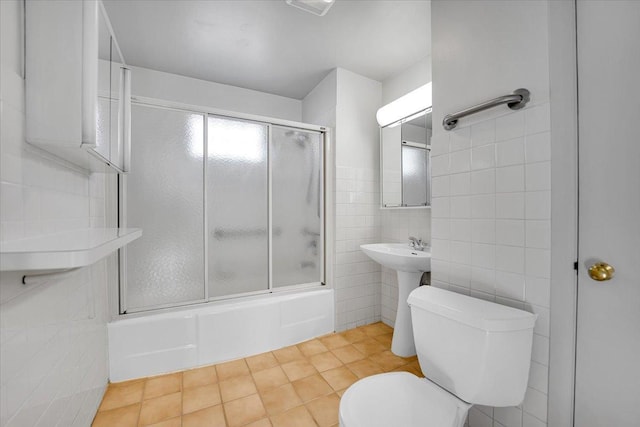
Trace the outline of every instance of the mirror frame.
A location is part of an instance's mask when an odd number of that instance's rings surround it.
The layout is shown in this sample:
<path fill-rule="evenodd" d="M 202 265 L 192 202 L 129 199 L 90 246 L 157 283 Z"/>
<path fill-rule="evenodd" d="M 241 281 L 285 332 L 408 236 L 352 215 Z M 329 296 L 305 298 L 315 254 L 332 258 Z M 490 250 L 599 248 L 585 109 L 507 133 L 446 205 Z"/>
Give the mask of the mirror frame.
<path fill-rule="evenodd" d="M 429 161 L 427 173 L 427 203 L 424 205 L 413 205 L 409 206 L 404 204 L 403 201 L 402 178 L 401 181 L 401 205 L 386 206 L 383 199 L 384 189 L 384 183 L 383 178 L 384 174 L 383 137 L 383 129 L 395 126 L 400 126 L 404 123 L 408 122 L 422 115 L 432 114 L 432 105 L 419 111 L 385 126 L 379 126 L 380 156 L 380 173 L 379 192 L 380 200 L 379 204 L 381 209 L 431 209 L 431 165 Z M 430 156 L 431 148 L 431 144 L 426 144 L 426 150 L 428 150 Z M 402 149 L 402 138 L 400 141 L 400 146 Z M 402 164 L 401 166 L 401 175 L 402 173 Z"/>

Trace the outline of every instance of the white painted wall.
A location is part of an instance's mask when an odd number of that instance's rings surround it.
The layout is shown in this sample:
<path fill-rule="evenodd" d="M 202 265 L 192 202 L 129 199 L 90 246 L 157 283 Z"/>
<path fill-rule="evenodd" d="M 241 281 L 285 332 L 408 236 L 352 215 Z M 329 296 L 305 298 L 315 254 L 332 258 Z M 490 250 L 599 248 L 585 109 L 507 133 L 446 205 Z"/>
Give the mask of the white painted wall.
<path fill-rule="evenodd" d="M 414 90 L 424 85 L 432 80 L 431 65 L 431 56 L 428 55 L 410 67 L 386 79 L 382 83 L 382 104 L 385 105 Z"/>
<path fill-rule="evenodd" d="M 333 69 L 302 101 L 302 122 L 306 123 L 319 125 L 329 127 L 335 127 L 336 121 L 337 92 L 337 69 Z"/>
<path fill-rule="evenodd" d="M 21 284 L 22 272 L 1 272 L 0 278 L 0 426 L 89 426 L 107 385 L 108 374 L 106 325 L 108 318 L 106 263 L 100 262 L 64 279 L 30 287 Z M 0 4 L 0 119 L 1 123 L 0 150 L 0 240 L 9 240 L 70 229 L 105 225 L 105 176 L 100 174 L 88 175 L 67 167 L 25 143 L 25 108 L 22 51 L 23 30 L 22 0 L 2 0 Z"/>
<path fill-rule="evenodd" d="M 139 67 L 132 67 L 132 95 L 137 96 L 148 97 L 200 106 L 204 106 L 236 112 L 260 115 L 270 117 L 298 121 L 302 120 L 302 101 L 248 89 L 186 77 Z"/>
<path fill-rule="evenodd" d="M 432 2 L 433 72 L 433 124 L 441 123 L 444 115 L 522 87 L 528 88 L 532 94 L 531 104 L 516 113 L 504 107 L 496 108 L 460 121 L 459 127 L 450 132 L 435 124 L 432 141 L 433 156 L 432 245 L 432 282 L 439 287 L 539 313 L 534 333 L 531 370 L 528 389 L 522 406 L 509 408 L 473 407 L 469 415 L 469 426 L 474 427 L 489 425 L 511 427 L 546 425 L 549 351 L 551 174 L 549 79 L 549 10 L 547 1 L 517 2 L 487 1 Z"/>

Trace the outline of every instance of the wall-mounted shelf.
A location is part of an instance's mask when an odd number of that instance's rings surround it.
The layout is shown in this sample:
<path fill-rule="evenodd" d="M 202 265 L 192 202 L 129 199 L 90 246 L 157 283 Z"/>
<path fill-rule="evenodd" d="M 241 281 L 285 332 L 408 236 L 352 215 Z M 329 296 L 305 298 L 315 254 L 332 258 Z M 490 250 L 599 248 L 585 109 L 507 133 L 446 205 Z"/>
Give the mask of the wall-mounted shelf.
<path fill-rule="evenodd" d="M 0 243 L 0 271 L 49 270 L 65 270 L 87 266 L 96 262 L 141 236 L 143 230 L 136 228 L 94 228 L 90 229 L 73 230 L 48 235 L 4 242 Z"/>

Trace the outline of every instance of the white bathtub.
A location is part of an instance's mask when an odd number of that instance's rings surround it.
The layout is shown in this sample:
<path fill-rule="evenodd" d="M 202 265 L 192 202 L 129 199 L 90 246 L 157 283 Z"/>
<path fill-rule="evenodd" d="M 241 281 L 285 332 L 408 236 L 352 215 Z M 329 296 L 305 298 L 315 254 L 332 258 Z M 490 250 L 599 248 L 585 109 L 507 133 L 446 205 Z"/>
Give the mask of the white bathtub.
<path fill-rule="evenodd" d="M 114 382 L 154 375 L 240 358 L 273 350 L 333 332 L 334 328 L 334 304 L 333 289 L 281 294 L 271 294 L 254 298 L 213 303 L 195 308 L 116 321 L 108 324 L 110 380 Z"/>

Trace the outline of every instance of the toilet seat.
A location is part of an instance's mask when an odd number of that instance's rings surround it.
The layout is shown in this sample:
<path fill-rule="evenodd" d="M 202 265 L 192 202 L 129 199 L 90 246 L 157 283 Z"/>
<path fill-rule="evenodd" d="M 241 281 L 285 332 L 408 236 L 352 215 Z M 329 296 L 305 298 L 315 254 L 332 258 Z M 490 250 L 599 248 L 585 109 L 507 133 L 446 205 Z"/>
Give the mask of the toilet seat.
<path fill-rule="evenodd" d="M 426 427 L 457 427 L 463 425 L 468 410 L 472 405 L 461 400 L 428 380 L 406 372 L 395 372 L 376 375 L 362 379 L 352 385 L 344 394 L 341 399 L 339 413 L 341 427 L 387 427 L 398 426 L 409 427 L 413 426 Z"/>

